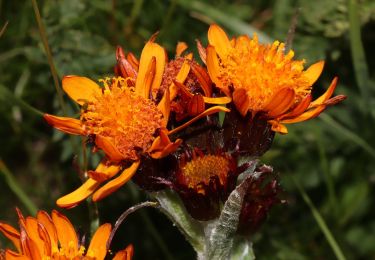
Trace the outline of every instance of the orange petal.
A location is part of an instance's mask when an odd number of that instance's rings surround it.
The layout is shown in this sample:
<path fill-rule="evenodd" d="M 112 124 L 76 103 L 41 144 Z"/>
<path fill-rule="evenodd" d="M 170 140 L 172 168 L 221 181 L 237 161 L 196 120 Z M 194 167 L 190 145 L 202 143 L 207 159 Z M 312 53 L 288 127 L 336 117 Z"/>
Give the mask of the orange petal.
<path fill-rule="evenodd" d="M 280 115 L 281 115 L 289 109 L 294 103 L 295 92 L 293 89 L 287 88 L 283 88 L 272 97 L 269 103 L 265 106 L 264 111 L 268 113 L 267 114 L 269 118 L 274 118 Z"/>
<path fill-rule="evenodd" d="M 279 122 L 275 120 L 269 120 L 268 123 L 270 123 L 272 125 L 271 130 L 275 132 L 277 132 L 283 134 L 287 134 L 288 132 L 287 128 L 282 124 Z"/>
<path fill-rule="evenodd" d="M 30 260 L 27 256 L 19 254 L 19 253 L 14 252 L 11 250 L 7 249 L 5 252 L 5 259 L 8 260 Z"/>
<path fill-rule="evenodd" d="M 204 64 L 206 64 L 206 55 L 207 57 L 206 49 L 204 48 L 199 40 L 196 40 L 198 52 L 200 57 Z"/>
<path fill-rule="evenodd" d="M 26 231 L 28 236 L 34 243 L 37 251 L 43 253 L 44 251 L 44 241 L 40 238 L 38 224 L 37 219 L 33 217 L 27 217 L 26 220 Z"/>
<path fill-rule="evenodd" d="M 157 107 L 158 107 L 159 111 L 163 114 L 163 126 L 166 127 L 168 123 L 170 112 L 170 93 L 169 88 L 167 88 L 164 94 Z"/>
<path fill-rule="evenodd" d="M 207 61 L 206 59 L 207 65 L 207 69 L 211 79 L 216 85 L 219 89 L 223 91 L 227 96 L 230 96 L 230 92 L 228 87 L 223 85 L 219 78 L 220 76 L 220 67 L 219 62 L 215 48 L 213 46 L 209 45 L 207 48 Z"/>
<path fill-rule="evenodd" d="M 93 179 L 89 178 L 77 189 L 74 191 L 58 199 L 56 203 L 59 207 L 66 208 L 70 208 L 75 206 L 88 197 L 93 193 L 100 184 L 100 183 Z"/>
<path fill-rule="evenodd" d="M 93 195 L 93 201 L 98 201 L 104 198 L 110 194 L 114 192 L 122 186 L 128 181 L 130 180 L 137 170 L 140 163 L 139 159 L 133 163 L 130 167 L 125 169 L 118 177 L 107 183 L 96 191 Z"/>
<path fill-rule="evenodd" d="M 133 256 L 134 252 L 133 246 L 132 245 L 128 245 L 127 248 L 116 253 L 115 258 L 114 256 L 113 260 L 131 260 Z"/>
<path fill-rule="evenodd" d="M 310 66 L 307 70 L 303 72 L 303 76 L 306 77 L 307 80 L 310 85 L 313 85 L 322 73 L 325 61 L 320 61 Z"/>
<path fill-rule="evenodd" d="M 298 104 L 293 110 L 285 114 L 281 115 L 278 119 L 280 120 L 286 118 L 292 118 L 298 116 L 304 112 L 306 111 L 306 110 L 309 106 L 311 102 L 312 96 L 313 95 L 309 94 L 299 103 Z"/>
<path fill-rule="evenodd" d="M 52 250 L 53 246 L 51 240 L 51 239 L 48 232 L 44 226 L 40 223 L 38 223 L 38 233 L 41 240 L 42 242 L 43 240 L 43 255 L 46 255 L 50 256 L 52 254 Z"/>
<path fill-rule="evenodd" d="M 159 159 L 164 157 L 176 151 L 179 146 L 181 145 L 182 141 L 182 139 L 178 139 L 173 142 L 171 142 L 165 146 L 162 150 L 159 151 L 155 151 L 151 153 L 150 152 L 150 156 L 155 159 Z"/>
<path fill-rule="evenodd" d="M 136 79 L 137 77 L 137 72 L 129 62 L 129 61 L 124 58 L 117 61 L 118 67 L 120 69 L 121 73 L 121 76 L 122 74 L 124 78 L 127 77 L 131 77 L 129 78 Z"/>
<path fill-rule="evenodd" d="M 171 142 L 168 135 L 168 130 L 164 128 L 160 130 L 159 136 L 155 139 L 151 147 L 148 152 L 152 158 L 157 159 L 163 158 L 164 157 L 177 150 L 177 149 L 183 141 L 180 139 L 175 140 L 175 142 Z"/>
<path fill-rule="evenodd" d="M 221 105 L 230 103 L 233 100 L 229 97 L 204 97 L 203 95 L 204 102 L 208 104 L 214 104 Z"/>
<path fill-rule="evenodd" d="M 20 229 L 20 238 L 22 250 L 22 253 L 26 256 L 28 257 L 24 259 L 31 259 L 42 260 L 41 256 L 41 252 L 39 251 L 37 246 L 33 240 L 29 238 L 29 237 L 24 227 L 21 226 Z"/>
<path fill-rule="evenodd" d="M 247 113 L 249 109 L 249 104 L 250 102 L 246 90 L 242 88 L 238 89 L 236 89 L 233 93 L 233 101 L 237 109 L 242 116 L 245 116 Z"/>
<path fill-rule="evenodd" d="M 111 161 L 118 162 L 124 159 L 124 157 L 122 154 L 117 148 L 108 138 L 98 135 L 97 135 L 95 139 L 95 142 L 98 147 L 103 150 L 108 157 Z"/>
<path fill-rule="evenodd" d="M 87 253 L 87 255 L 91 256 L 95 256 L 95 259 L 104 259 L 107 253 L 107 247 L 106 249 L 108 239 L 110 235 L 112 229 L 111 224 L 107 223 L 102 225 L 96 230 L 96 231 L 91 240 Z"/>
<path fill-rule="evenodd" d="M 73 255 L 77 254 L 78 250 L 78 238 L 75 230 L 72 224 L 66 216 L 55 210 L 53 210 L 51 216 L 52 214 L 52 220 L 56 228 L 59 244 L 63 249 L 68 250 L 73 250 Z"/>
<path fill-rule="evenodd" d="M 189 116 L 193 117 L 205 111 L 205 105 L 203 97 L 201 94 L 195 94 L 189 101 L 187 109 Z"/>
<path fill-rule="evenodd" d="M 337 85 L 338 79 L 336 76 L 332 81 L 329 87 L 323 95 L 322 95 L 317 99 L 312 102 L 311 101 L 310 107 L 313 107 L 318 106 L 322 104 L 332 96 L 335 89 Z"/>
<path fill-rule="evenodd" d="M 16 229 L 9 225 L 5 223 L 0 222 L 0 232 L 6 237 L 10 240 L 12 241 L 12 242 L 19 252 L 21 251 L 20 238 L 20 234 Z"/>
<path fill-rule="evenodd" d="M 206 110 L 202 113 L 192 119 L 180 126 L 173 129 L 174 130 L 169 131 L 168 135 L 174 134 L 175 133 L 185 128 L 194 122 L 198 120 L 203 117 L 219 112 L 230 112 L 230 109 L 227 108 L 222 106 L 215 106 Z"/>
<path fill-rule="evenodd" d="M 199 83 L 206 97 L 211 97 L 212 93 L 212 86 L 211 88 L 212 83 L 210 78 L 206 70 L 202 67 L 194 63 L 192 63 L 192 71 L 198 80 Z"/>
<path fill-rule="evenodd" d="M 174 81 L 181 82 L 181 83 L 184 82 L 188 75 L 190 71 L 190 67 L 189 60 L 185 60 L 183 64 Z M 169 88 L 170 92 L 170 100 L 172 100 L 176 97 L 178 88 L 176 87 L 174 83 L 172 83 Z"/>
<path fill-rule="evenodd" d="M 137 93 L 143 93 L 142 97 L 149 98 L 149 93 L 145 88 L 145 84 L 147 80 L 147 75 L 149 72 L 149 65 L 154 57 L 156 63 L 155 67 L 155 71 L 152 83 L 151 88 L 153 95 L 155 94 L 154 99 L 159 88 L 161 83 L 164 70 L 166 62 L 166 54 L 164 48 L 157 44 L 151 41 L 148 41 L 142 51 L 139 68 L 138 75 L 136 82 L 136 86 L 135 88 Z"/>
<path fill-rule="evenodd" d="M 82 126 L 81 121 L 77 119 L 66 117 L 61 117 L 55 116 L 48 114 L 44 114 L 44 118 L 47 122 L 49 124 L 55 128 L 66 133 L 76 135 L 85 135 L 85 133 Z"/>
<path fill-rule="evenodd" d="M 139 62 L 138 60 L 133 53 L 129 52 L 127 56 L 127 59 L 128 61 L 137 72 L 139 68 Z"/>
<path fill-rule="evenodd" d="M 59 246 L 58 245 L 58 241 L 57 232 L 55 227 L 51 218 L 48 214 L 47 212 L 40 210 L 37 214 L 37 219 L 40 224 L 45 228 L 48 233 L 51 245 L 51 248 Z"/>
<path fill-rule="evenodd" d="M 178 42 L 176 49 L 176 56 L 181 56 L 181 55 L 188 47 L 188 45 L 184 42 Z"/>
<path fill-rule="evenodd" d="M 323 105 L 309 110 L 306 112 L 305 112 L 297 117 L 291 119 L 281 120 L 281 122 L 285 124 L 294 123 L 305 121 L 316 117 L 325 110 L 326 106 Z"/>
<path fill-rule="evenodd" d="M 228 50 L 233 47 L 231 47 L 231 44 L 226 33 L 225 32 L 222 28 L 215 24 L 211 25 L 208 31 L 208 41 L 210 45 L 214 46 L 220 58 L 222 58 L 226 57 Z"/>
<path fill-rule="evenodd" d="M 64 90 L 69 96 L 72 99 L 81 105 L 86 104 L 84 103 L 92 101 L 95 99 L 95 95 L 101 95 L 102 93 L 101 89 L 98 84 L 97 84 L 89 78 L 77 76 L 65 76 L 62 80 L 62 86 Z"/>

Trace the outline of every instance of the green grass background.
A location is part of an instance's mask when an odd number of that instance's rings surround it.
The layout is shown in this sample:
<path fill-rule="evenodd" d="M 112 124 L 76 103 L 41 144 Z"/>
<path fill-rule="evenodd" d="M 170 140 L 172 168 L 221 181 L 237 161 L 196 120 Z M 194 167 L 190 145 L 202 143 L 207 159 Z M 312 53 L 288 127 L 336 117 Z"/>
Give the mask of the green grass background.
<path fill-rule="evenodd" d="M 81 75 L 96 79 L 113 73 L 115 46 L 119 45 L 139 55 L 144 43 L 154 32 L 159 31 L 158 42 L 166 47 L 172 58 L 176 42 L 185 40 L 195 52 L 195 38 L 206 44 L 206 33 L 210 23 L 219 23 L 231 36 L 259 31 L 264 41 L 277 39 L 285 42 L 294 12 L 300 9 L 293 45 L 297 58 L 306 60 L 307 65 L 322 59 L 326 60 L 325 70 L 314 88 L 314 95 L 318 96 L 326 89 L 334 76 L 339 76 L 339 85 L 335 93 L 348 95 L 348 99 L 327 111 L 317 119 L 291 126 L 287 136 L 277 135 L 272 148 L 262 158 L 263 162 L 272 165 L 279 174 L 289 204 L 275 207 L 261 229 L 250 238 L 254 241 L 254 250 L 258 259 L 334 259 L 336 255 L 302 194 L 306 193 L 314 205 L 313 210 L 320 213 L 346 259 L 375 259 L 375 212 L 374 208 L 375 160 L 375 81 L 375 2 L 370 0 L 317 0 L 313 1 L 293 0 L 256 1 L 244 0 L 226 1 L 190 0 L 111 0 L 61 0 L 37 1 L 51 54 L 46 53 L 31 1 L 0 1 L 0 47 L 0 219 L 16 225 L 17 221 L 14 207 L 20 207 L 26 216 L 38 209 L 52 210 L 56 199 L 81 184 L 73 165 L 74 156 L 82 161 L 82 140 L 53 130 L 42 119 L 38 111 L 62 115 L 76 115 L 79 109 L 64 95 L 65 112 L 62 108 L 55 86 L 53 73 L 60 83 L 62 76 L 70 74 Z M 142 209 L 129 217 L 121 227 L 115 239 L 114 250 L 119 249 L 131 242 L 135 247 L 135 259 L 193 259 L 194 252 L 168 219 L 154 209 Z M 98 204 L 100 222 L 113 222 L 122 212 L 132 205 L 145 200 L 147 196 L 130 182 L 119 191 Z M 84 203 L 74 209 L 62 211 L 70 217 L 81 234 L 89 232 L 91 210 Z M 96 164 L 98 157 L 89 155 L 89 168 Z M 0 249 L 9 244 L 0 237 Z M 48 56 L 56 68 L 51 71 Z"/>

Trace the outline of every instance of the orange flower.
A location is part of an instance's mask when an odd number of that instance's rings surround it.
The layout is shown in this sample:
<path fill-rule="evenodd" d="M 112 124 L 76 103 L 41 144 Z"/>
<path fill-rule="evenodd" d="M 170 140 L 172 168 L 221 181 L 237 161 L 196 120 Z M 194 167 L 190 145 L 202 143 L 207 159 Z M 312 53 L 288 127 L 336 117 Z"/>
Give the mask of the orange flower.
<path fill-rule="evenodd" d="M 168 87 L 159 98 L 158 96 L 166 61 L 166 55 L 165 50 L 151 39 L 143 49 L 139 63 L 139 68 L 134 77 L 124 78 L 120 77 L 102 80 L 104 87 L 102 88 L 90 79 L 84 77 L 72 76 L 64 77 L 62 84 L 65 92 L 82 107 L 80 119 L 53 116 L 48 114 L 43 115 L 47 122 L 56 128 L 67 133 L 88 136 L 95 141 L 96 148 L 103 150 L 106 156 L 95 171 L 88 171 L 88 178 L 84 184 L 76 190 L 58 200 L 57 204 L 61 207 L 73 207 L 93 193 L 93 200 L 97 201 L 107 196 L 118 189 L 128 181 L 137 170 L 142 156 L 146 155 L 156 159 L 161 158 L 175 151 L 182 141 L 178 139 L 173 142 L 168 137 L 203 117 L 221 111 L 229 111 L 228 109 L 218 106 L 207 109 L 189 121 L 169 131 L 167 127 L 170 114 L 171 91 Z M 119 176 L 112 180 L 109 180 L 121 171 Z M 99 188 L 101 184 L 109 179 L 106 184 Z"/>
<path fill-rule="evenodd" d="M 80 244 L 76 231 L 68 218 L 54 209 L 50 217 L 46 211 L 39 211 L 36 218 L 32 217 L 24 218 L 18 209 L 19 223 L 20 231 L 5 223 L 0 222 L 0 231 L 6 237 L 12 241 L 16 250 L 5 249 L 5 260 L 22 259 L 26 260 L 31 259 L 35 260 L 54 259 L 64 260 L 73 259 L 101 260 L 105 258 L 107 254 L 107 244 L 112 228 L 110 224 L 103 224 L 98 228 L 92 238 L 88 249 L 85 249 L 84 245 Z M 131 260 L 133 253 L 133 246 L 129 245 L 126 249 L 118 252 L 113 259 L 122 259 Z"/>
<path fill-rule="evenodd" d="M 281 133 L 287 133 L 287 129 L 284 124 L 294 123 L 304 121 L 318 116 L 327 106 L 335 104 L 346 98 L 342 95 L 331 98 L 337 83 L 337 78 L 334 78 L 327 91 L 320 97 L 312 102 L 311 90 L 313 85 L 323 71 L 324 61 L 319 61 L 304 71 L 304 60 L 293 60 L 294 52 L 290 51 L 285 55 L 285 44 L 276 41 L 271 45 L 259 44 L 256 34 L 252 39 L 245 35 L 229 40 L 225 32 L 218 25 L 211 25 L 208 32 L 208 38 L 209 44 L 207 48 L 206 59 L 209 75 L 218 88 L 222 90 L 225 94 L 232 97 L 238 111 L 244 116 L 250 111 L 252 116 L 261 112 L 272 126 L 272 130 Z"/>

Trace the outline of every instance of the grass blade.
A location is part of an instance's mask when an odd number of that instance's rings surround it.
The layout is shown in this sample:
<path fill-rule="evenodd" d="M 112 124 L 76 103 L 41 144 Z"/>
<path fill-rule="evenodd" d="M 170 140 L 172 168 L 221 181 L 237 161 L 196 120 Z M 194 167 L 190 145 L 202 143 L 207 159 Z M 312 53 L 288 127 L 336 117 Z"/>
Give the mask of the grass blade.
<path fill-rule="evenodd" d="M 375 149 L 371 146 L 363 139 L 352 131 L 351 131 L 340 124 L 333 119 L 333 118 L 326 114 L 322 114 L 318 117 L 328 125 L 339 132 L 348 139 L 355 143 L 366 151 L 372 156 L 375 158 Z"/>
<path fill-rule="evenodd" d="M 50 47 L 49 46 L 47 35 L 45 30 L 36 0 L 32 0 L 32 4 L 37 22 L 40 35 L 41 35 L 41 39 L 46 53 L 47 58 L 50 68 L 54 83 L 57 93 L 59 102 L 61 107 L 64 114 L 66 116 L 67 112 L 63 97 L 63 93 L 59 83 L 59 80 L 57 72 L 54 63 Z"/>
<path fill-rule="evenodd" d="M 4 33 L 7 27 L 8 23 L 8 20 L 4 25 L 0 31 L 0 39 L 1 37 Z"/>
<path fill-rule="evenodd" d="M 268 43 L 273 42 L 271 38 L 262 32 L 248 24 L 221 10 L 212 6 L 199 1 L 179 0 L 178 3 L 183 7 L 199 13 L 204 9 L 204 14 L 213 20 L 225 26 L 235 32 L 240 34 L 244 34 L 252 36 L 255 32 L 258 35 L 259 41 L 264 43 Z"/>
<path fill-rule="evenodd" d="M 36 205 L 32 202 L 28 196 L 24 191 L 24 190 L 19 184 L 16 179 L 11 172 L 7 167 L 3 161 L 4 160 L 0 159 L 0 175 L 4 176 L 5 181 L 10 189 L 12 190 L 17 197 L 29 212 L 32 215 L 36 215 L 37 209 Z"/>
<path fill-rule="evenodd" d="M 370 93 L 368 89 L 370 81 L 369 78 L 369 73 L 366 61 L 364 49 L 361 38 L 361 25 L 359 19 L 359 12 L 357 0 L 348 0 L 349 20 L 349 35 L 350 39 L 351 51 L 356 80 L 364 101 L 367 106 L 370 102 Z"/>
<path fill-rule="evenodd" d="M 335 255 L 338 260 L 344 260 L 346 259 L 341 249 L 337 243 L 331 232 L 320 213 L 319 212 L 316 208 L 311 200 L 303 188 L 297 181 L 293 176 L 292 179 L 299 191 L 305 203 L 307 204 L 311 211 L 314 218 L 321 230 L 327 240 L 333 251 Z"/>

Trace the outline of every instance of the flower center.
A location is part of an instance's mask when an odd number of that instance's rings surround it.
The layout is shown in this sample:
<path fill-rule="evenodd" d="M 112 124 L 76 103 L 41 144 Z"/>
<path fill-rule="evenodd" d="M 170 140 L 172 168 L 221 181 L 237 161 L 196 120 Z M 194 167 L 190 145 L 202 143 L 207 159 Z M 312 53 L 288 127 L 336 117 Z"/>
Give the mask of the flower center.
<path fill-rule="evenodd" d="M 162 126 L 162 114 L 153 101 L 145 98 L 136 94 L 133 87 L 128 86 L 127 79 L 119 77 L 117 78 L 101 80 L 104 84 L 104 88 L 102 94 L 95 96 L 94 100 L 88 103 L 81 115 L 81 119 L 88 134 L 100 135 L 108 138 L 115 147 L 124 155 L 124 159 L 134 160 L 138 160 L 138 151 L 144 152 L 148 150 L 155 138 L 156 130 Z"/>
<path fill-rule="evenodd" d="M 234 89 L 245 89 L 249 98 L 249 109 L 255 111 L 261 111 L 280 90 L 284 88 L 294 89 L 297 102 L 310 93 L 311 87 L 307 79 L 303 74 L 303 69 L 304 60 L 292 60 L 295 52 L 289 51 L 285 56 L 285 44 L 276 41 L 271 45 L 267 45 L 259 44 L 256 34 L 253 39 L 244 36 L 237 38 L 235 47 L 230 49 L 225 57 L 221 59 L 220 64 L 221 69 L 220 74 L 220 80 L 227 86 L 232 85 Z"/>
<path fill-rule="evenodd" d="M 182 167 L 181 172 L 182 177 L 185 184 L 190 188 L 196 188 L 198 184 L 203 183 L 208 185 L 211 177 L 218 176 L 221 186 L 226 184 L 228 174 L 230 169 L 229 165 L 229 161 L 227 157 L 216 155 L 206 155 L 195 158 Z"/>

